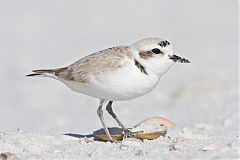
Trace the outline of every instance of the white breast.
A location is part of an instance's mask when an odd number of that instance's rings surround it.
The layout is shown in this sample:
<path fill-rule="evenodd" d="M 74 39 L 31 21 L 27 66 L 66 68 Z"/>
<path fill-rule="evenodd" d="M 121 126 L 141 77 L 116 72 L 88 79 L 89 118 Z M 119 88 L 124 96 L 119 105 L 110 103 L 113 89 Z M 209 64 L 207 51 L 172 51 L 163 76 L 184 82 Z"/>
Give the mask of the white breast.
<path fill-rule="evenodd" d="M 74 91 L 82 93 L 94 97 L 109 100 L 116 100 L 120 101 L 129 100 L 144 95 L 150 91 L 156 86 L 159 81 L 159 77 L 146 68 L 147 74 L 140 71 L 135 65 L 133 61 L 126 60 L 121 67 L 115 70 L 102 73 L 95 75 L 89 74 L 87 78 L 89 83 L 85 84 L 71 81 L 60 80 Z"/>

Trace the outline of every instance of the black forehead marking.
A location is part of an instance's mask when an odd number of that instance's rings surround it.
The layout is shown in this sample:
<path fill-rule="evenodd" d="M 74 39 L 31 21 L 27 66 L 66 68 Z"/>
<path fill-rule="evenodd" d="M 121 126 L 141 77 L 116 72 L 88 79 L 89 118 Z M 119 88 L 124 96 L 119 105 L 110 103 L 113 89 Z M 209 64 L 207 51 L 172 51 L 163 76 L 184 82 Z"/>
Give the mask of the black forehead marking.
<path fill-rule="evenodd" d="M 157 44 L 160 45 L 162 47 L 166 47 L 166 46 L 171 44 L 166 40 L 162 41 Z"/>

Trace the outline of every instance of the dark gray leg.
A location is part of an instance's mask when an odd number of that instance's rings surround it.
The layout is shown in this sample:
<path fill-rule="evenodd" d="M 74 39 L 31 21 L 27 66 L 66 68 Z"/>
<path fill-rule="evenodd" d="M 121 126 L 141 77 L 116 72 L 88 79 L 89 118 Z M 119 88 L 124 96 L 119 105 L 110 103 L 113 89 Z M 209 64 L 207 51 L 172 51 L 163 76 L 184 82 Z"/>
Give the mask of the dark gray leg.
<path fill-rule="evenodd" d="M 118 118 L 115 113 L 114 113 L 112 109 L 112 105 L 113 101 L 109 101 L 109 102 L 106 107 L 106 109 L 111 116 L 117 121 L 118 125 L 124 129 L 126 129 L 124 125 L 122 123 Z"/>
<path fill-rule="evenodd" d="M 109 141 L 113 141 L 108 129 L 105 122 L 103 115 L 102 107 L 105 100 L 103 99 L 101 99 L 100 102 L 99 106 L 97 110 L 97 113 L 99 117 L 103 127 L 107 136 L 109 140 Z"/>
<path fill-rule="evenodd" d="M 134 133 L 142 133 L 142 131 L 134 132 L 132 132 L 126 128 L 118 118 L 114 112 L 113 113 L 112 105 L 113 101 L 109 101 L 106 107 L 106 109 L 111 116 L 116 120 L 119 126 L 123 128 L 124 133 L 124 137 L 132 137 Z"/>

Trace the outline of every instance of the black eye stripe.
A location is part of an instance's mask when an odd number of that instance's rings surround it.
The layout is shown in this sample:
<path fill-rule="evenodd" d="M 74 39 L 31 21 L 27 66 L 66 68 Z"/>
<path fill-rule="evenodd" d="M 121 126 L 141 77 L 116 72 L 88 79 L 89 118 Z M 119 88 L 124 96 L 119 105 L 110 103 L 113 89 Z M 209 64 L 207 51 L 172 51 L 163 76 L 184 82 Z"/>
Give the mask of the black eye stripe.
<path fill-rule="evenodd" d="M 155 48 L 151 50 L 153 53 L 158 54 L 162 53 L 162 51 L 160 49 L 156 48 Z"/>

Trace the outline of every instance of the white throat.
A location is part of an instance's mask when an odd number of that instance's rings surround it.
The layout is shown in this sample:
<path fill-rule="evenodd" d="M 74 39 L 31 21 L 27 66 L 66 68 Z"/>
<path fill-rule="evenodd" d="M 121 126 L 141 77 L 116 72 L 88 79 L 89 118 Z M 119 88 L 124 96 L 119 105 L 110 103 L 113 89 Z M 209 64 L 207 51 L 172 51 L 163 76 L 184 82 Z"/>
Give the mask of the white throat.
<path fill-rule="evenodd" d="M 136 60 L 142 65 L 149 70 L 154 74 L 160 77 L 161 76 L 168 71 L 168 70 L 174 63 L 173 61 L 169 60 L 168 61 L 168 57 L 164 58 L 166 59 L 166 61 L 161 62 L 153 58 L 151 59 L 146 60 L 142 59 L 139 55 L 139 51 L 134 47 L 132 47 L 131 45 L 130 50 Z M 166 54 L 165 56 L 167 56 Z"/>

